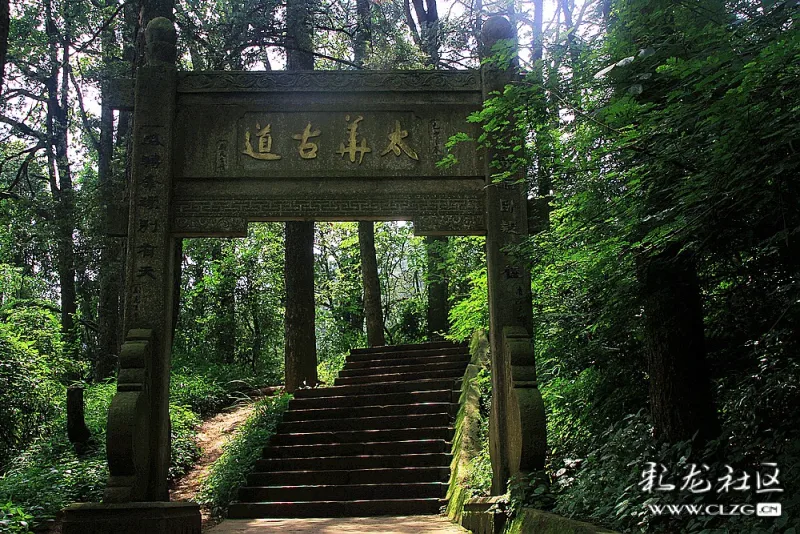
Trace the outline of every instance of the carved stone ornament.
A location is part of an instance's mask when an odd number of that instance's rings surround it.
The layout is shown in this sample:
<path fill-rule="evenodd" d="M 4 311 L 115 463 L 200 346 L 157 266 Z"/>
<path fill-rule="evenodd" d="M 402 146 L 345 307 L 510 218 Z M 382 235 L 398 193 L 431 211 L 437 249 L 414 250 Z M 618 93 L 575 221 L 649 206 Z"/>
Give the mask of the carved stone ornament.
<path fill-rule="evenodd" d="M 537 383 L 532 339 L 524 327 L 504 327 L 503 332 L 503 344 L 507 359 L 510 364 L 512 381 L 509 401 L 509 444 L 510 462 L 509 467 L 511 476 L 544 470 L 546 448 L 546 426 L 543 400 Z"/>
<path fill-rule="evenodd" d="M 140 501 L 145 499 L 149 476 L 149 418 L 150 410 L 149 373 L 148 364 L 153 343 L 153 332 L 148 329 L 134 329 L 129 332 L 121 350 L 117 390 L 108 412 L 107 439 L 106 444 L 110 477 L 104 495 L 104 502 L 121 502 Z"/>

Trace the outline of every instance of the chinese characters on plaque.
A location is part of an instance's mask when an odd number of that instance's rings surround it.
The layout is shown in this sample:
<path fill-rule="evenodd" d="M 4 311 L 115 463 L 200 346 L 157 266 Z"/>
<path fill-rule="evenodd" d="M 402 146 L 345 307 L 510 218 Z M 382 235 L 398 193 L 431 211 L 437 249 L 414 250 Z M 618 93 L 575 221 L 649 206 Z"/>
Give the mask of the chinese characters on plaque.
<path fill-rule="evenodd" d="M 364 115 L 344 115 L 341 131 L 328 133 L 333 139 L 330 144 L 335 147 L 335 142 L 340 141 L 335 154 L 353 164 L 361 165 L 366 155 L 373 152 L 373 146 L 377 148 L 376 157 L 381 158 L 388 156 L 401 157 L 419 161 L 419 156 L 411 144 L 408 130 L 404 129 L 400 120 L 385 126 L 386 136 L 381 139 L 369 139 L 359 131 Z M 244 134 L 244 147 L 241 153 L 256 160 L 269 161 L 277 161 L 290 155 L 276 153 L 273 149 L 273 136 L 287 136 L 297 142 L 295 148 L 301 160 L 317 159 L 321 143 L 325 135 L 318 125 L 306 121 L 303 131 L 291 131 L 281 132 L 273 130 L 272 123 L 255 122 L 255 129 L 247 129 Z M 340 139 L 335 138 L 342 134 Z"/>

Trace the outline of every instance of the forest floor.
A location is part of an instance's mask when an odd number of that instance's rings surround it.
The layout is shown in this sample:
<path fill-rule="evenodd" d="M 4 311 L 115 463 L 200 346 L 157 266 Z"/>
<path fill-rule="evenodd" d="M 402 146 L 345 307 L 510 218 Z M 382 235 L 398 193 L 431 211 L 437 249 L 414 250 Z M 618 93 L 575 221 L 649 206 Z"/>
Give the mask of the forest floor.
<path fill-rule="evenodd" d="M 170 501 L 194 501 L 200 489 L 203 480 L 207 475 L 211 465 L 224 453 L 224 446 L 231 436 L 253 411 L 256 403 L 250 402 L 249 403 L 236 405 L 204 421 L 198 430 L 197 439 L 201 452 L 200 458 L 191 470 L 174 484 L 170 491 Z M 209 508 L 201 507 L 203 530 L 214 524 Z"/>

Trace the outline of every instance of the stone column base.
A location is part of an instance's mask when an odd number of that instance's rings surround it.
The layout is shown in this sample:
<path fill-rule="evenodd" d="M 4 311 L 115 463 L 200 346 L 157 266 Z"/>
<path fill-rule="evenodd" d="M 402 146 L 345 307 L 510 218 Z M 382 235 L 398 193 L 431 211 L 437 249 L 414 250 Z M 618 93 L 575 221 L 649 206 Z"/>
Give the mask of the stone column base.
<path fill-rule="evenodd" d="M 63 510 L 62 534 L 201 534 L 201 515 L 198 504 L 184 502 L 131 502 L 118 504 L 82 503 L 70 505 Z"/>

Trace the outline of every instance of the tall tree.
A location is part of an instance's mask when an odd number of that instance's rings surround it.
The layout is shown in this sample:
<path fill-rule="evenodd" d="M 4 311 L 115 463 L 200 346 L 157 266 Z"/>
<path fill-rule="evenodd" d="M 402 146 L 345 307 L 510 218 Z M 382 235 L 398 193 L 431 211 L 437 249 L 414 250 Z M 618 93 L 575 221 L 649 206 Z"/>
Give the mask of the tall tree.
<path fill-rule="evenodd" d="M 446 237 L 430 236 L 425 239 L 427 259 L 427 291 L 428 295 L 427 304 L 427 333 L 430 340 L 438 340 L 442 338 L 442 333 L 446 333 L 448 329 L 447 287 L 445 261 L 445 251 L 448 242 Z"/>
<path fill-rule="evenodd" d="M 115 25 L 109 22 L 101 32 L 101 45 L 103 76 L 101 83 L 101 102 L 100 133 L 98 147 L 98 179 L 100 188 L 101 208 L 101 232 L 105 234 L 101 239 L 103 244 L 100 259 L 102 266 L 98 273 L 99 283 L 98 322 L 100 326 L 98 355 L 95 362 L 94 376 L 97 381 L 112 375 L 114 371 L 120 346 L 121 313 L 120 278 L 122 274 L 122 249 L 124 249 L 124 239 L 119 238 L 117 229 L 112 227 L 120 222 L 114 220 L 119 216 L 115 212 L 116 204 L 116 189 L 124 187 L 124 181 L 115 179 L 112 163 L 115 149 L 114 134 L 114 116 L 109 101 L 109 81 L 115 78 L 117 63 L 114 59 L 117 49 Z M 106 12 L 113 11 L 116 3 L 112 0 L 105 0 Z"/>
<path fill-rule="evenodd" d="M 0 0 L 0 94 L 3 89 L 8 42 L 8 38 L 10 23 L 10 17 L 9 0 Z"/>
<path fill-rule="evenodd" d="M 55 218 L 57 249 L 57 268 L 61 293 L 61 323 L 69 353 L 75 355 L 77 350 L 77 340 L 74 327 L 77 308 L 77 299 L 75 281 L 74 239 L 75 224 L 73 180 L 69 156 L 70 103 L 69 98 L 72 33 L 71 6 L 63 3 L 63 31 L 58 30 L 57 17 L 52 0 L 47 0 L 44 5 L 49 67 L 45 79 L 47 116 L 46 121 L 47 154 L 51 191 L 56 202 Z"/>
<path fill-rule="evenodd" d="M 286 317 L 285 324 L 285 389 L 291 392 L 304 385 L 317 385 L 317 364 L 315 322 L 314 281 L 314 221 L 291 221 L 286 223 L 285 254 Z M 311 12 L 307 0 L 289 0 L 286 9 L 286 45 L 288 70 L 313 70 L 313 54 Z"/>
<path fill-rule="evenodd" d="M 368 345 L 372 347 L 386 345 L 381 299 L 380 284 L 376 256 L 374 226 L 374 221 L 359 221 L 358 226 L 362 276 L 364 291 L 364 305 L 366 320 Z"/>
<path fill-rule="evenodd" d="M 358 231 L 364 299 L 364 313 L 366 318 L 367 340 L 369 346 L 381 346 L 386 344 L 384 333 L 384 324 L 381 301 L 380 283 L 378 273 L 375 244 L 374 221 L 358 221 Z M 353 39 L 354 63 L 360 67 L 364 66 L 367 55 L 367 51 L 372 35 L 371 8 L 369 0 L 357 0 L 357 24 Z"/>
<path fill-rule="evenodd" d="M 671 441 L 687 440 L 697 433 L 701 439 L 713 438 L 720 430 L 707 366 L 702 301 L 697 274 L 697 255 L 691 244 L 696 236 L 663 234 L 659 218 L 675 209 L 675 187 L 692 171 L 680 162 L 659 160 L 648 150 L 644 153 L 634 150 L 627 163 L 634 165 L 645 164 L 659 170 L 644 175 L 645 184 L 634 236 L 651 245 L 638 253 L 637 275 L 644 314 L 644 333 L 648 368 L 650 406 L 656 435 Z M 693 51 L 692 40 L 706 25 L 723 22 L 724 2 L 707 2 L 702 11 L 677 7 L 664 0 L 624 0 L 617 5 L 620 18 L 611 24 L 610 43 L 619 50 L 649 50 L 644 67 L 672 58 L 689 59 Z M 635 66 L 613 78 L 621 101 L 629 100 L 633 94 L 643 104 L 657 109 L 665 105 L 664 98 L 669 88 L 659 86 L 659 76 L 649 83 L 647 92 L 637 81 L 643 79 Z"/>
<path fill-rule="evenodd" d="M 415 42 L 422 50 L 425 55 L 425 61 L 427 65 L 435 68 L 439 66 L 440 58 L 441 35 L 440 22 L 438 11 L 437 0 L 404 0 L 404 4 L 406 16 L 406 22 L 411 32 Z M 411 4 L 413 4 L 414 11 L 412 16 Z"/>

